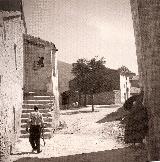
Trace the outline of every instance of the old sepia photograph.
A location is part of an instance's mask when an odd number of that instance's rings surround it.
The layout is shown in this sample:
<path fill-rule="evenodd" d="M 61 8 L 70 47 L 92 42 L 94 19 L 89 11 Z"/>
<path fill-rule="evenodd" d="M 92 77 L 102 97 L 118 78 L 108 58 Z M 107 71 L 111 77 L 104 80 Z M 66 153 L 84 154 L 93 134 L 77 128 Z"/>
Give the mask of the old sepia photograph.
<path fill-rule="evenodd" d="M 0 162 L 156 162 L 160 161 L 160 0 L 0 0 Z"/>

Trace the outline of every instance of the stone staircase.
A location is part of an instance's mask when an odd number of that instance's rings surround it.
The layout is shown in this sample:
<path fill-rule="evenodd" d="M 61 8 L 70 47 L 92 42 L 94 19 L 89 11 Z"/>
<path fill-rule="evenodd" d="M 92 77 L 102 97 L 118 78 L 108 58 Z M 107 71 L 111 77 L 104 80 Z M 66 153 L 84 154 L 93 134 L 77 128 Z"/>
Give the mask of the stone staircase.
<path fill-rule="evenodd" d="M 27 122 L 30 112 L 32 112 L 34 111 L 34 107 L 35 105 L 38 106 L 39 110 L 39 111 L 42 115 L 44 120 L 44 137 L 47 138 L 51 138 L 53 129 L 52 126 L 52 117 L 51 112 L 49 108 L 49 104 L 53 104 L 54 100 L 54 99 L 53 95 L 45 94 L 41 94 L 39 95 L 35 93 L 31 93 L 33 94 L 29 94 L 24 97 L 22 109 L 21 122 L 21 138 L 28 138 L 29 136 L 28 132 L 26 132 L 26 126 Z"/>

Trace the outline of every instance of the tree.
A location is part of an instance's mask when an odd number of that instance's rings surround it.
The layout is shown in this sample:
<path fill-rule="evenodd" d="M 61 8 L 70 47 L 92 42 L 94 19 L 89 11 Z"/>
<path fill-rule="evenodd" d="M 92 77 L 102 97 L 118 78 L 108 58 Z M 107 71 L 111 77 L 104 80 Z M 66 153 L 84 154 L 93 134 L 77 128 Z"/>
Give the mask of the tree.
<path fill-rule="evenodd" d="M 128 73 L 132 73 L 126 66 L 122 65 L 119 69 L 118 67 L 118 71 L 122 74 Z"/>
<path fill-rule="evenodd" d="M 105 82 L 106 77 L 105 76 L 105 72 L 106 68 L 104 64 L 105 64 L 105 61 L 103 57 L 100 59 L 97 58 L 99 57 L 95 57 L 91 59 L 88 63 L 89 70 L 86 77 L 86 82 L 87 86 L 85 87 L 87 87 L 86 91 L 87 89 L 87 94 L 90 94 L 91 95 L 92 105 L 92 111 L 94 111 L 94 95 L 95 93 L 99 93 L 102 89 L 103 86 Z"/>
<path fill-rule="evenodd" d="M 88 63 L 86 59 L 82 58 L 83 59 L 78 59 L 77 62 L 72 64 L 73 68 L 72 69 L 72 73 L 73 73 L 75 77 L 72 81 L 70 85 L 70 89 L 75 90 L 73 91 L 78 91 L 79 95 L 79 103 L 78 101 L 79 106 L 83 105 L 81 103 L 81 96 L 82 92 L 84 94 L 86 94 L 86 81 L 85 83 L 86 74 L 87 74 L 89 70 Z"/>
<path fill-rule="evenodd" d="M 110 90 L 112 86 L 112 82 L 106 79 L 107 71 L 107 70 L 104 64 L 105 64 L 105 61 L 103 57 L 99 59 L 98 57 L 95 57 L 88 61 L 85 59 L 81 59 L 77 60 L 77 63 L 74 63 L 73 66 L 72 72 L 75 76 L 75 78 L 72 82 L 72 86 L 69 87 L 75 91 L 79 91 L 80 96 L 82 94 L 84 94 L 86 96 L 87 94 L 91 96 L 92 100 L 92 111 L 94 111 L 94 94 L 97 93 L 107 90 Z"/>

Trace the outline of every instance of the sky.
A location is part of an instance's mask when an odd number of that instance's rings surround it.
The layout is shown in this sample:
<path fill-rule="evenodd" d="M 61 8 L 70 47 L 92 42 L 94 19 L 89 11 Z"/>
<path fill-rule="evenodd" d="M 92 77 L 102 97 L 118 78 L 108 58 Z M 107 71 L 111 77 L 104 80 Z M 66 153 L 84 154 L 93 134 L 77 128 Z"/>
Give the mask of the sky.
<path fill-rule="evenodd" d="M 134 35 L 130 5 L 129 0 L 24 0 L 24 10 L 28 33 L 46 40 L 51 41 L 55 44 L 58 50 L 57 55 L 58 59 L 65 62 L 70 63 L 76 62 L 80 58 L 92 59 L 95 56 L 104 57 L 106 60 L 106 66 L 110 68 L 116 69 L 124 65 L 132 71 L 137 73 L 137 63 L 135 43 Z"/>

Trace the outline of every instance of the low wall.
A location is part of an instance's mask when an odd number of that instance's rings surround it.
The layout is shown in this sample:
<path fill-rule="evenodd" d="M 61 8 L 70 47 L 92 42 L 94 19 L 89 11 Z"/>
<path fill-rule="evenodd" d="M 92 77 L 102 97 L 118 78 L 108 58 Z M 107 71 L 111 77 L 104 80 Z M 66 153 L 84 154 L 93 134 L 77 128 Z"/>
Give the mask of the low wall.
<path fill-rule="evenodd" d="M 117 104 L 121 103 L 120 92 L 120 90 L 115 91 L 105 92 L 104 92 L 96 94 L 94 94 L 94 105 L 104 105 Z M 87 95 L 87 104 L 90 105 L 92 104 L 91 96 Z M 83 100 L 84 102 L 84 98 L 83 96 Z"/>

